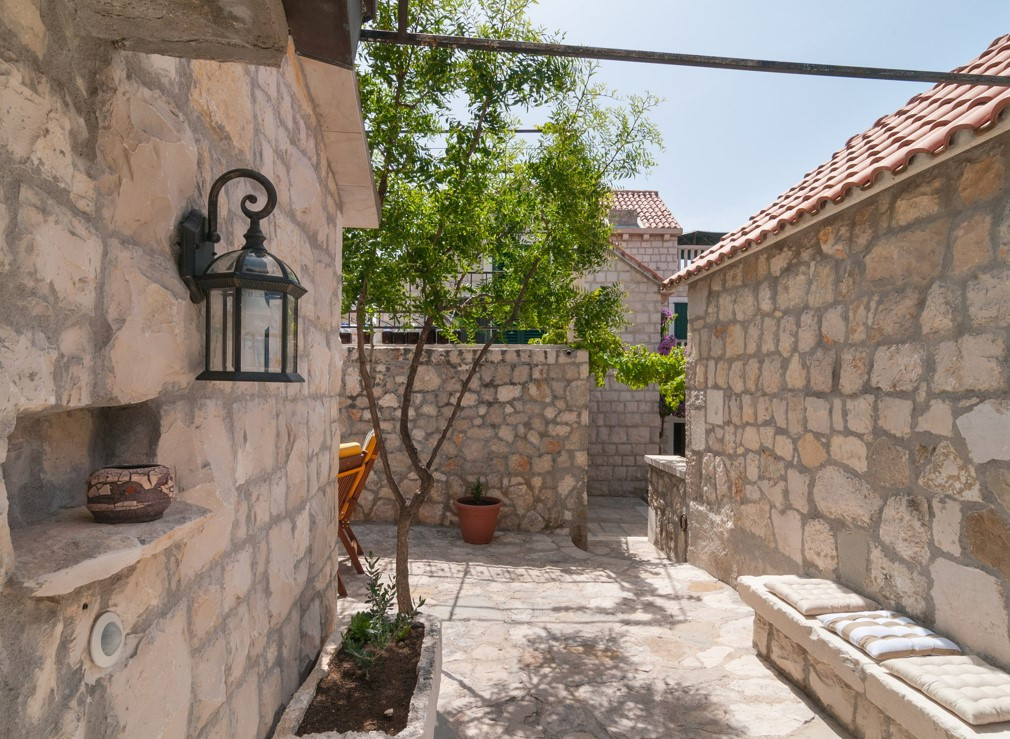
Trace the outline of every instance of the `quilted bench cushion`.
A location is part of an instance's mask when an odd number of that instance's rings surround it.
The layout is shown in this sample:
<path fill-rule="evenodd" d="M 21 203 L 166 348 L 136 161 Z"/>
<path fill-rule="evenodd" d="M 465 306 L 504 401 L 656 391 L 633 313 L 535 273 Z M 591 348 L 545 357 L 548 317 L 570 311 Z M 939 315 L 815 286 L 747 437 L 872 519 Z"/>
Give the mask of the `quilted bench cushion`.
<path fill-rule="evenodd" d="M 789 576 L 783 576 L 765 581 L 765 588 L 789 603 L 805 616 L 856 611 L 865 611 L 877 608 L 878 604 L 830 580 Z"/>
<path fill-rule="evenodd" d="M 926 628 L 916 624 L 908 617 L 886 610 L 819 615 L 818 619 L 827 627 L 877 660 L 936 655 L 959 655 L 961 651 L 958 645 Z"/>
<path fill-rule="evenodd" d="M 980 725 L 1001 722 L 1010 720 L 1010 675 L 986 663 L 975 656 L 962 655 L 902 658 L 890 660 L 884 663 L 886 669 L 960 717 L 969 724 Z"/>

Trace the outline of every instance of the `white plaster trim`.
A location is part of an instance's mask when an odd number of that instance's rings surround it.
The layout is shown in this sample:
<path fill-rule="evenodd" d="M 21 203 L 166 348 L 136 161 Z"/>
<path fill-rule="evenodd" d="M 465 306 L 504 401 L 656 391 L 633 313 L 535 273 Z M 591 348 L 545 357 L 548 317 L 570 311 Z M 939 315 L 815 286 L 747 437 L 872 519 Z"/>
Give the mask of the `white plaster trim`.
<path fill-rule="evenodd" d="M 750 245 L 746 251 L 726 258 L 721 262 L 664 289 L 664 294 L 669 294 L 678 287 L 685 286 L 709 276 L 722 269 L 800 232 L 897 184 L 901 184 L 909 178 L 967 152 L 1010 130 L 1010 115 L 1003 115 L 995 126 L 986 131 L 978 132 L 963 130 L 956 133 L 949 147 L 939 154 L 932 155 L 921 153 L 914 156 L 908 166 L 898 174 L 893 172 L 882 174 L 870 187 L 853 189 L 841 202 L 826 204 L 817 214 L 804 214 L 797 223 L 785 226 L 777 233 L 768 236 L 760 243 Z M 969 138 L 968 142 L 962 143 L 962 139 Z"/>
<path fill-rule="evenodd" d="M 684 232 L 682 227 L 676 228 L 649 228 L 639 227 L 613 226 L 613 233 L 616 235 L 660 235 L 681 236 Z"/>

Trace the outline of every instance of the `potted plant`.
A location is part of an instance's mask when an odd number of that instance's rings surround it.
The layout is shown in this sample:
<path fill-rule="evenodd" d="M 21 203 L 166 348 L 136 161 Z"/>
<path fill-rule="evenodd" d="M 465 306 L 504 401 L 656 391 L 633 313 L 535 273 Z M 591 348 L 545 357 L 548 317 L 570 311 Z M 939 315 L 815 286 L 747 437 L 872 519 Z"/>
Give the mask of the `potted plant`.
<path fill-rule="evenodd" d="M 368 736 L 397 736 L 417 739 L 433 737 L 441 669 L 441 631 L 438 619 L 417 613 L 425 601 L 421 598 L 410 610 L 389 614 L 396 597 L 394 579 L 382 582 L 377 558 L 370 554 L 366 559 L 366 572 L 369 578 L 365 609 L 352 614 L 348 608 L 339 619 L 337 627 L 320 654 L 316 667 L 290 701 L 278 725 L 275 736 L 285 739 L 301 736 L 337 737 L 346 733 L 369 732 Z"/>
<path fill-rule="evenodd" d="M 482 480 L 478 479 L 470 488 L 467 495 L 456 500 L 455 505 L 459 520 L 463 539 L 466 543 L 483 545 L 490 543 L 494 535 L 500 510 L 502 503 L 500 499 L 486 496 L 484 492 Z"/>

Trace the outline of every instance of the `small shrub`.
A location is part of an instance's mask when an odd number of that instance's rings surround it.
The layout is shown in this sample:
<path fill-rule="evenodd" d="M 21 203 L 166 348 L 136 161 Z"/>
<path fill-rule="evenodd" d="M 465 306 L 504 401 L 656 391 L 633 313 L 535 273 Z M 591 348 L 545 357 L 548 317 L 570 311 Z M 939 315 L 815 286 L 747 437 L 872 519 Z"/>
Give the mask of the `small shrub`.
<path fill-rule="evenodd" d="M 472 498 L 473 503 L 478 505 L 482 503 L 484 498 L 484 491 L 482 482 L 479 478 L 470 488 L 468 492 L 470 498 Z"/>
<path fill-rule="evenodd" d="M 391 617 L 390 610 L 396 598 L 396 589 L 394 580 L 391 575 L 386 582 L 382 581 L 377 557 L 370 552 L 365 558 L 368 581 L 367 609 L 354 614 L 347 629 L 342 636 L 342 649 L 361 667 L 367 670 L 390 644 L 402 641 L 408 634 L 424 601 L 420 598 L 407 612 L 401 611 Z"/>

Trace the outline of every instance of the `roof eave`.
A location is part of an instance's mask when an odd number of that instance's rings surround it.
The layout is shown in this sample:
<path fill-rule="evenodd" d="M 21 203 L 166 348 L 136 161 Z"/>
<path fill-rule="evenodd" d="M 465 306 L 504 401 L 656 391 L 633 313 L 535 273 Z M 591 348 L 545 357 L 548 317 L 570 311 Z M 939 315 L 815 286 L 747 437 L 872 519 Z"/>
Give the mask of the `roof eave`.
<path fill-rule="evenodd" d="M 613 226 L 613 233 L 633 235 L 669 235 L 678 236 L 683 233 L 683 228 L 679 226 L 675 227 L 653 228 L 642 228 L 618 226 Z"/>
<path fill-rule="evenodd" d="M 1010 131 L 1010 115 L 1003 115 L 994 125 L 983 131 L 962 130 L 957 133 L 948 147 L 938 154 L 921 153 L 914 156 L 900 172 L 885 172 L 868 186 L 851 190 L 840 202 L 828 202 L 815 214 L 803 214 L 795 224 L 788 224 L 759 242 L 744 246 L 735 254 L 725 257 L 718 262 L 674 281 L 679 273 L 665 279 L 660 287 L 667 296 L 672 290 L 711 275 L 726 266 L 796 234 L 897 184 L 901 184 L 909 178 L 945 162 Z"/>

